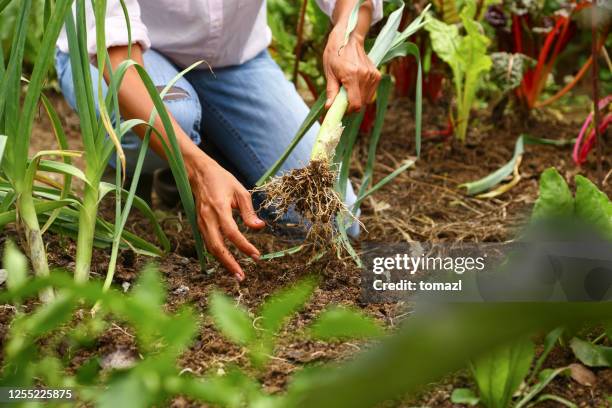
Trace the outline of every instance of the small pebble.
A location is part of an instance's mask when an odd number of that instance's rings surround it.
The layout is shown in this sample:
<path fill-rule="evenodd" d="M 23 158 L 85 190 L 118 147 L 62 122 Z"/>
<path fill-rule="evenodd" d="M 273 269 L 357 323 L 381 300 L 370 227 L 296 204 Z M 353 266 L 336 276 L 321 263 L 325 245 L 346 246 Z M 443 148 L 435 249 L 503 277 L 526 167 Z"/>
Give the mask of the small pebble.
<path fill-rule="evenodd" d="M 185 285 L 181 285 L 173 291 L 173 294 L 177 295 L 182 296 L 186 295 L 189 291 L 191 289 Z"/>
<path fill-rule="evenodd" d="M 136 356 L 132 352 L 123 349 L 119 349 L 108 354 L 103 357 L 100 362 L 101 367 L 105 369 L 127 369 L 133 367 L 136 363 Z"/>
<path fill-rule="evenodd" d="M 122 283 L 122 288 L 124 293 L 126 293 L 129 289 L 131 285 L 130 282 L 128 282 L 126 281 Z"/>

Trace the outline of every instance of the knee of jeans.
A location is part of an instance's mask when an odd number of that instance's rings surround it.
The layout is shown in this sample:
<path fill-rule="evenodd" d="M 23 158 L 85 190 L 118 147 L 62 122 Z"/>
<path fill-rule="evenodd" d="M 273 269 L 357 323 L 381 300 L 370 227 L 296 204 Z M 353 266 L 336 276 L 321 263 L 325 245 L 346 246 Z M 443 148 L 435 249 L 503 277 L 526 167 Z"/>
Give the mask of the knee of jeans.
<path fill-rule="evenodd" d="M 200 104 L 196 96 L 190 94 L 185 90 L 179 86 L 172 86 L 163 99 L 167 108 L 179 125 L 192 139 L 199 137 L 199 132 L 201 113 L 201 109 Z"/>

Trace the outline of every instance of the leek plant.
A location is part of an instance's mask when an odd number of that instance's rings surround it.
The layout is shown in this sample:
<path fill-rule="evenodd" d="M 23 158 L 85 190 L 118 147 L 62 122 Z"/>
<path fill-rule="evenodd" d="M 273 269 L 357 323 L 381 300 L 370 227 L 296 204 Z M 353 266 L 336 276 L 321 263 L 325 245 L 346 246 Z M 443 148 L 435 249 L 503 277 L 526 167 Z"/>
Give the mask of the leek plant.
<path fill-rule="evenodd" d="M 11 187 L 3 197 L 1 205 L 3 214 L 12 207 L 25 237 L 25 244 L 35 272 L 39 275 L 48 275 L 49 269 L 34 197 L 34 183 L 39 169 L 54 172 L 80 176 L 79 170 L 65 163 L 43 160 L 43 156 L 72 156 L 78 153 L 58 150 L 39 152 L 32 160 L 28 160 L 28 150 L 36 109 L 53 56 L 54 46 L 62 26 L 63 19 L 71 5 L 72 0 L 57 0 L 53 6 L 50 0 L 45 1 L 44 29 L 40 49 L 35 59 L 31 77 L 27 83 L 27 91 L 22 99 L 23 66 L 25 39 L 30 28 L 28 24 L 32 6 L 32 0 L 24 0 L 20 3 L 7 65 L 0 46 L 0 134 L 4 135 L 6 144 L 2 162 L 2 180 Z M 50 288 L 40 295 L 45 299 L 52 297 L 52 293 Z M 1 13 L 8 4 L 7 0 L 0 4 Z"/>
<path fill-rule="evenodd" d="M 330 236 L 337 228 L 346 248 L 353 254 L 346 236 L 346 227 L 354 221 L 361 201 L 390 181 L 413 164 L 410 160 L 370 189 L 372 171 L 390 89 L 390 79 L 382 80 L 377 93 L 377 115 L 371 139 L 366 171 L 356 203 L 349 209 L 343 204 L 348 178 L 349 163 L 364 112 L 353 115 L 342 123 L 349 103 L 345 88 L 341 89 L 324 118 L 311 153 L 310 162 L 305 168 L 293 170 L 279 177 L 272 178 L 297 144 L 323 111 L 325 94 L 318 99 L 288 148 L 280 158 L 257 183 L 257 189 L 265 192 L 267 196 L 264 206 L 272 208 L 280 215 L 295 207 L 312 225 L 309 231 L 309 238 L 314 244 L 330 242 Z M 409 25 L 402 31 L 398 31 L 405 4 L 400 1 L 400 7 L 391 13 L 367 55 L 377 68 L 397 57 L 412 55 L 418 60 L 418 71 L 416 101 L 416 147 L 418 156 L 420 149 L 421 117 L 421 70 L 419 50 L 416 45 L 406 40 L 425 25 L 424 18 L 429 6 Z M 355 6 L 348 21 L 346 33 L 346 39 L 356 26 L 360 1 Z"/>
<path fill-rule="evenodd" d="M 193 198 L 176 138 L 169 117 L 162 100 L 164 92 L 160 95 L 144 68 L 129 58 L 120 64 L 113 73 L 105 43 L 105 22 L 106 0 L 93 0 L 93 7 L 96 23 L 97 64 L 98 72 L 109 72 L 108 95 L 103 95 L 103 76 L 99 74 L 97 86 L 97 102 L 94 96 L 94 86 L 89 66 L 85 12 L 85 0 L 76 0 L 76 21 L 72 13 L 67 13 L 65 23 L 69 46 L 69 51 L 84 149 L 87 160 L 84 176 L 86 181 L 79 213 L 75 279 L 79 282 L 87 281 L 90 272 L 92 252 L 99 203 L 106 194 L 114 191 L 116 196 L 116 206 L 115 227 L 112 236 L 112 250 L 105 287 L 110 287 L 125 224 L 131 207 L 135 203 L 142 208 L 148 209 L 143 201 L 135 198 L 135 192 L 151 132 L 157 131 L 150 125 L 159 114 L 170 143 L 163 142 L 170 167 L 176 180 L 185 211 L 191 224 L 196 242 L 196 249 L 202 264 L 205 258 L 201 236 L 198 231 Z M 118 90 L 125 73 L 130 68 L 136 69 L 156 106 L 149 122 L 135 119 L 120 121 Z M 121 138 L 136 126 L 148 126 L 129 193 L 121 188 L 125 176 L 125 160 L 121 145 Z M 101 182 L 102 177 L 114 150 L 117 160 L 115 185 Z M 128 39 L 132 39 L 127 12 L 124 7 Z M 175 81 L 185 72 L 198 64 L 194 64 L 176 77 Z M 127 202 L 122 206 L 121 200 L 124 196 Z M 168 249 L 167 239 L 163 244 Z M 112 117 L 116 119 L 113 125 Z M 96 114 L 96 101 L 98 109 Z"/>

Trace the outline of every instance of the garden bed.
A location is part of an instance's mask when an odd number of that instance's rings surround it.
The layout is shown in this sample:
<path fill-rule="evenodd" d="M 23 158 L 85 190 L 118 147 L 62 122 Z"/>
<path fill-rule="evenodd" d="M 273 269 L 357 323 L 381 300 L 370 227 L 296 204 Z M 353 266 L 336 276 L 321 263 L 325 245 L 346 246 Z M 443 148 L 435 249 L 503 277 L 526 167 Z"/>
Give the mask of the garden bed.
<path fill-rule="evenodd" d="M 458 188 L 459 184 L 485 176 L 510 159 L 516 139 L 521 133 L 552 139 L 574 138 L 581 124 L 559 121 L 551 114 L 542 113 L 538 118 L 504 117 L 500 123 L 491 123 L 484 112 L 474 116 L 467 145 L 460 145 L 454 139 L 442 140 L 424 139 L 422 154 L 415 167 L 405 172 L 365 202 L 361 219 L 365 226 L 360 241 L 399 242 L 404 240 L 435 241 L 499 242 L 512 239 L 525 222 L 538 193 L 538 177 L 543 170 L 553 165 L 569 182 L 577 172 L 597 180 L 596 165 L 590 161 L 580 170 L 572 163 L 570 147 L 528 146 L 521 167 L 522 181 L 506 194 L 489 201 L 468 197 Z M 169 292 L 167 308 L 174 311 L 182 304 L 191 304 L 205 317 L 207 296 L 213 288 L 219 288 L 251 310 L 259 305 L 266 296 L 306 275 L 320 275 L 320 284 L 308 306 L 288 324 L 280 338 L 276 353 L 260 379 L 269 392 L 283 391 L 290 374 L 305 364 L 346 359 L 368 344 L 348 342 L 329 343 L 307 340 L 299 333 L 324 307 L 332 303 L 357 306 L 389 327 L 395 327 L 409 312 L 409 307 L 401 304 L 362 304 L 360 300 L 360 272 L 349 256 L 343 260 L 328 256 L 309 265 L 310 254 L 298 254 L 259 263 L 243 260 L 246 279 L 240 284 L 216 264 L 209 264 L 209 274 L 200 271 L 188 223 L 181 219 L 178 209 L 158 211 L 173 248 L 172 252 L 157 261 Z M 414 127 L 411 101 L 396 99 L 391 102 L 380 144 L 374 179 L 378 180 L 414 154 Z M 182 368 L 197 374 L 225 370 L 233 364 L 248 366 L 248 358 L 240 348 L 229 342 L 214 328 L 209 318 L 204 317 L 196 341 L 178 362 Z M 548 387 L 547 392 L 562 396 L 584 407 L 606 406 L 606 397 L 612 393 L 612 369 L 596 370 L 597 384 L 591 387 L 583 386 L 569 378 L 559 377 Z M 74 369 L 91 354 L 106 355 L 118 349 L 138 355 L 132 334 L 117 321 L 92 348 L 71 357 Z M 424 405 L 434 407 L 451 407 L 450 394 L 454 388 L 468 385 L 468 377 L 458 373 L 424 391 L 416 403 L 390 403 L 389 406 Z M 153 260 L 123 251 L 114 280 L 116 286 L 128 290 L 144 265 Z M 58 236 L 47 236 L 49 262 L 52 266 L 73 268 L 74 241 Z M 51 98 L 61 115 L 72 147 L 79 150 L 78 120 L 58 95 Z M 264 254 L 292 246 L 288 239 L 274 236 L 265 231 L 246 235 Z M 32 139 L 32 151 L 53 147 L 54 139 L 46 116 L 40 115 Z M 443 103 L 434 106 L 424 105 L 424 130 L 434 129 L 448 113 Z M 92 264 L 92 278 L 103 279 L 108 261 L 108 251 L 96 250 Z M 575 362 L 573 354 L 559 347 L 549 357 L 545 366 L 558 367 Z M 155 237 L 138 214 L 134 213 L 126 227 L 155 242 Z M 358 163 L 363 163 L 367 148 L 366 140 L 361 140 L 353 163 L 352 174 L 357 179 L 362 175 Z M 4 338 L 12 313 L 10 309 L 1 309 L 0 314 L 0 332 Z M 605 149 L 605 168 L 611 168 L 612 148 Z M 104 213 L 112 215 L 112 200 L 103 203 Z M 174 406 L 189 406 L 188 402 L 179 398 L 174 401 Z M 601 189 L 612 196 L 612 181 Z"/>

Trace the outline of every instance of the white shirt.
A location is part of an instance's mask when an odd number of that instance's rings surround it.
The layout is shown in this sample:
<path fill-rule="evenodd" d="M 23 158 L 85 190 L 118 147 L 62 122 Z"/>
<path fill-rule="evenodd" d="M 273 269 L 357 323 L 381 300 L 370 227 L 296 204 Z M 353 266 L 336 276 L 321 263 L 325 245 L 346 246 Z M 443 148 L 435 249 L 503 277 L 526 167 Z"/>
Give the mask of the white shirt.
<path fill-rule="evenodd" d="M 271 39 L 271 32 L 266 22 L 266 0 L 124 0 L 128 10 L 131 29 L 132 43 L 138 43 L 145 50 L 152 47 L 182 67 L 186 67 L 199 60 L 204 60 L 213 67 L 221 67 L 241 64 L 254 57 L 269 46 Z M 107 0 L 106 29 L 106 47 L 128 45 L 127 27 L 119 0 Z M 90 56 L 96 56 L 95 20 L 90 1 L 86 0 L 87 46 Z M 336 0 L 316 0 L 323 11 L 329 15 L 333 12 Z M 62 52 L 68 52 L 68 42 L 64 27 L 56 44 Z M 372 0 L 374 5 L 373 21 L 381 20 L 382 16 L 382 0 Z M 207 68 L 206 64 L 202 64 L 199 68 Z"/>

